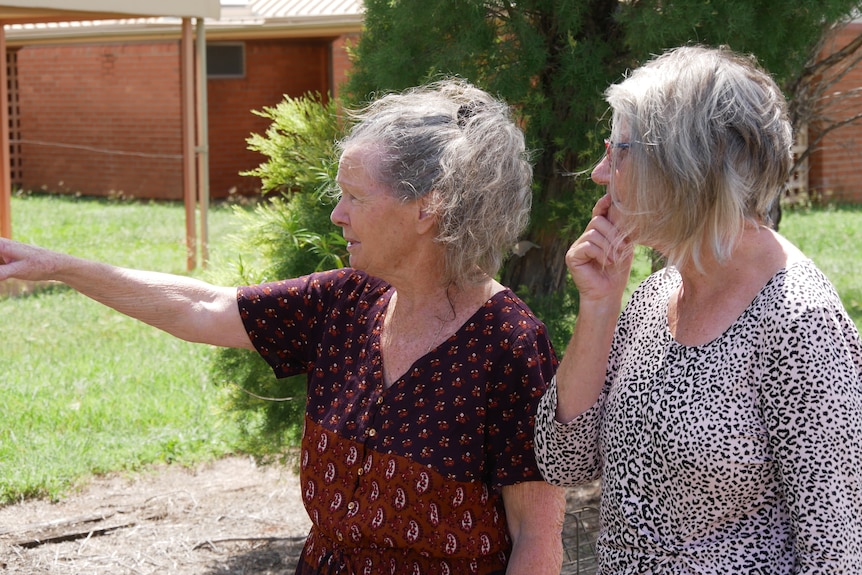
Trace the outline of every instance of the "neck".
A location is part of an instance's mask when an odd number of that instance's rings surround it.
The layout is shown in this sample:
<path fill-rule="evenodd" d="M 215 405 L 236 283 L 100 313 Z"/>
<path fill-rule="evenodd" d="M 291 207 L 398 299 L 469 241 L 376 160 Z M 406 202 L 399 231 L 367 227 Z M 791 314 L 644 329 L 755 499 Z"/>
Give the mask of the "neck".
<path fill-rule="evenodd" d="M 679 268 L 686 297 L 698 300 L 712 297 L 717 293 L 732 290 L 747 278 L 760 278 L 765 272 L 768 278 L 785 265 L 786 259 L 783 246 L 775 232 L 763 225 L 749 224 L 742 231 L 729 257 L 723 261 L 719 261 L 711 250 L 706 250 L 702 253 L 700 269 L 691 262 Z"/>
<path fill-rule="evenodd" d="M 472 314 L 482 304 L 502 287 L 490 277 L 486 277 L 481 281 L 464 285 L 454 284 L 419 284 L 413 283 L 394 286 L 395 292 L 390 303 L 389 316 L 396 314 L 401 318 L 407 317 L 424 318 L 427 322 L 435 319 L 446 322 L 452 321 L 466 313 Z"/>
<path fill-rule="evenodd" d="M 450 337 L 502 286 L 489 277 L 483 281 L 463 286 L 434 284 L 430 286 L 398 286 L 390 299 L 384 320 L 381 342 L 384 382 L 387 387 L 403 374 L 414 362 Z"/>
<path fill-rule="evenodd" d="M 444 277 L 446 256 L 444 249 L 439 243 L 434 242 L 433 238 L 422 236 L 411 245 L 408 253 L 403 255 L 396 261 L 390 261 L 387 270 L 365 270 L 369 273 L 382 279 L 394 287 L 400 293 L 405 296 L 409 295 L 418 299 L 427 298 L 434 298 L 446 288 L 446 284 L 440 280 Z"/>
<path fill-rule="evenodd" d="M 791 262 L 803 257 L 799 251 L 776 233 L 764 227 L 751 227 L 744 230 L 730 257 L 724 262 L 717 261 L 711 254 L 705 257 L 700 271 L 692 263 L 680 269 L 682 283 L 677 292 L 673 294 L 668 303 L 668 324 L 672 333 L 682 344 L 697 345 L 706 343 L 721 334 L 743 312 L 772 276 Z"/>

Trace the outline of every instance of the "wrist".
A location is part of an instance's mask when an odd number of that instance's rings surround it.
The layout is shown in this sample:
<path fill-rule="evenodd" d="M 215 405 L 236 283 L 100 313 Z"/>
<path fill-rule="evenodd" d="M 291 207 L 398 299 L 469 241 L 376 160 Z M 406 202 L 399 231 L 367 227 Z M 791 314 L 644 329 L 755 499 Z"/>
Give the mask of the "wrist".
<path fill-rule="evenodd" d="M 578 312 L 578 319 L 582 319 L 593 318 L 591 319 L 606 318 L 610 319 L 615 323 L 618 316 L 622 308 L 622 301 L 620 297 L 609 296 L 611 297 L 593 298 L 580 299 L 579 303 Z"/>

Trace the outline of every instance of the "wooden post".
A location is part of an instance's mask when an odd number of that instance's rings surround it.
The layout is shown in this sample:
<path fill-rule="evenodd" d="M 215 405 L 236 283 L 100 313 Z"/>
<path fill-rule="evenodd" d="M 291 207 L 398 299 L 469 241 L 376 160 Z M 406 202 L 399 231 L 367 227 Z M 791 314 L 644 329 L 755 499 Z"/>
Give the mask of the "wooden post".
<path fill-rule="evenodd" d="M 195 219 L 196 213 L 196 181 L 195 134 L 194 47 L 191 22 L 191 18 L 185 17 L 182 21 L 182 37 L 180 46 L 181 58 L 181 100 L 184 196 L 186 220 L 187 269 L 191 271 L 196 267 L 197 257 L 197 243 Z"/>
<path fill-rule="evenodd" d="M 206 267 L 209 259 L 208 250 L 208 209 L 210 201 L 209 178 L 208 116 L 206 47 L 205 24 L 205 19 L 200 17 L 196 19 L 197 75 L 197 154 L 198 202 L 200 213 L 200 229 L 201 263 L 202 267 Z"/>
<path fill-rule="evenodd" d="M 2 54 L 2 65 L 0 65 L 0 129 L 0 169 L 0 236 L 7 238 L 12 238 L 11 215 L 11 169 L 10 164 L 9 105 L 7 50 L 5 32 L 2 21 L 0 24 L 0 54 Z"/>

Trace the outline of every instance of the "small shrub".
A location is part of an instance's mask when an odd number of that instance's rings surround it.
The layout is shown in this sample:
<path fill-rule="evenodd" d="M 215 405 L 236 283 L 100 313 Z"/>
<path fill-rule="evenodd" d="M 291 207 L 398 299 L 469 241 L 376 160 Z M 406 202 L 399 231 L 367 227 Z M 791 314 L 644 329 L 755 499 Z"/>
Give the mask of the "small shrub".
<path fill-rule="evenodd" d="M 234 207 L 236 216 L 241 222 L 240 232 L 229 238 L 236 258 L 222 270 L 221 282 L 229 285 L 258 283 L 295 277 L 317 271 L 344 266 L 346 245 L 338 228 L 329 219 L 336 168 L 335 143 L 340 134 L 334 102 L 323 102 L 319 95 L 294 99 L 287 97 L 275 107 L 254 113 L 273 120 L 264 136 L 254 134 L 247 139 L 248 147 L 263 154 L 268 159 L 257 168 L 243 174 L 260 178 L 263 192 L 268 195 L 251 210 L 238 206 Z M 298 443 L 303 425 L 306 379 L 304 375 L 278 380 L 257 352 L 235 349 L 217 350 L 212 368 L 213 378 L 223 386 L 223 405 L 239 425 L 242 437 L 240 447 L 264 461 L 286 457 L 285 447 Z"/>

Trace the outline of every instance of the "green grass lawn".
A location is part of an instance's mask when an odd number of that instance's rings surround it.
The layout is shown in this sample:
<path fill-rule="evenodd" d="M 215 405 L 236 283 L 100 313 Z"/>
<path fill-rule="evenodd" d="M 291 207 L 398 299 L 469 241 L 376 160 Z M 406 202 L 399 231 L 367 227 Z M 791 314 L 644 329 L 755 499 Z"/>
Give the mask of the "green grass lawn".
<path fill-rule="evenodd" d="M 61 285 L 25 296 L 0 299 L 0 372 L 2 379 L 0 439 L 0 504 L 29 496 L 56 497 L 93 473 L 136 468 L 158 461 L 192 462 L 231 452 L 236 431 L 227 418 L 218 413 L 218 390 L 208 378 L 210 347 L 183 342 L 108 309 Z M 118 202 L 32 196 L 12 199 L 14 239 L 121 265 L 174 273 L 186 273 L 185 218 L 182 204 Z M 209 220 L 212 255 L 217 259 L 221 238 L 230 231 L 233 219 L 228 209 L 212 209 Z"/>
<path fill-rule="evenodd" d="M 862 331 L 862 269 L 860 265 L 862 258 L 862 206 L 845 206 L 814 210 L 785 211 L 779 230 L 814 261 L 835 286 L 845 307 L 858 328 Z"/>
<path fill-rule="evenodd" d="M 190 463 L 233 452 L 238 433 L 228 416 L 219 411 L 220 389 L 210 380 L 210 347 L 185 343 L 110 310 L 60 285 L 18 297 L 0 298 L 0 413 L 0 504 L 32 496 L 58 497 L 96 473 L 137 469 L 154 462 L 171 461 Z M 13 198 L 13 232 L 18 240 L 124 266 L 186 274 L 184 210 L 182 204 L 107 201 L 33 195 Z M 857 326 L 862 325 L 862 275 L 857 269 L 862 241 L 862 207 L 785 212 L 780 230 L 807 253 L 835 284 Z M 218 271 L 220 261 L 232 261 L 224 240 L 239 224 L 228 208 L 213 208 L 209 217 L 212 271 Z M 646 251 L 639 251 L 631 284 L 639 282 L 650 272 Z M 202 270 L 192 274 L 208 278 Z"/>

